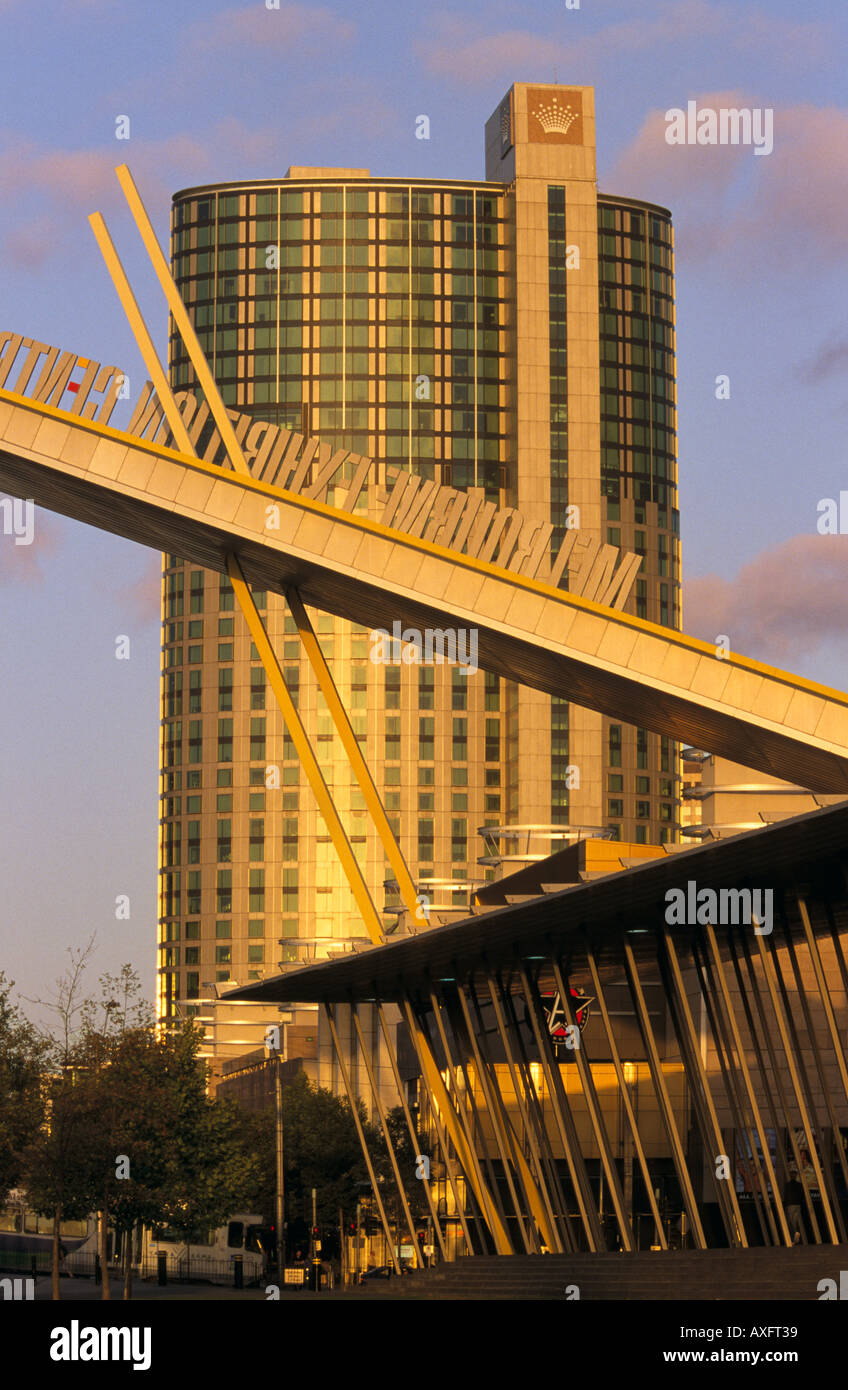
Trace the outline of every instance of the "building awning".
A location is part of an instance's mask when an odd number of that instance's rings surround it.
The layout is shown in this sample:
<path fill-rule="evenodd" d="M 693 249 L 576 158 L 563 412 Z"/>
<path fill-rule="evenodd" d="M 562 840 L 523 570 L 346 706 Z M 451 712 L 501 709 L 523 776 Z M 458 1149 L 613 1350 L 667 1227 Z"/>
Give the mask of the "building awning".
<path fill-rule="evenodd" d="M 639 959 L 643 941 L 645 959 L 655 960 L 654 929 L 665 922 L 666 892 L 695 880 L 699 888 L 773 889 L 777 911 L 783 893 L 798 889 L 815 898 L 818 888 L 844 900 L 846 890 L 842 867 L 848 857 L 848 801 L 750 832 L 686 850 L 591 881 L 471 917 L 338 960 L 324 962 L 234 990 L 224 998 L 271 1002 L 363 1002 L 377 998 L 388 1001 L 430 991 L 434 982 L 462 977 L 478 969 L 500 969 L 535 956 L 562 954 L 588 938 L 601 959 L 609 957 L 610 971 L 620 972 L 621 946 L 625 937 Z M 675 925 L 674 935 L 682 942 L 697 929 Z M 788 914 L 789 929 L 801 931 L 795 912 Z"/>

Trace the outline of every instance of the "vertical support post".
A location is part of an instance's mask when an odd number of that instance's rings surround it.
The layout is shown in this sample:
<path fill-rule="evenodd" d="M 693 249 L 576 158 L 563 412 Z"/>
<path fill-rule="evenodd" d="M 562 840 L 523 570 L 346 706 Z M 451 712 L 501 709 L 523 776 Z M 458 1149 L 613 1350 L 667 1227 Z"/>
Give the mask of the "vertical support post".
<path fill-rule="evenodd" d="M 276 1169 L 276 1210 L 277 1232 L 277 1266 L 278 1282 L 281 1290 L 285 1281 L 285 1232 L 284 1209 L 284 1140 L 283 1131 L 281 1055 L 278 1051 L 276 1060 L 275 1075 L 275 1095 L 276 1117 L 275 1131 Z"/>
<path fill-rule="evenodd" d="M 400 1276 L 402 1272 L 393 1241 L 379 1186 L 358 1113 L 357 1098 L 353 1094 L 345 1061 L 337 1032 L 333 1007 L 329 1002 L 322 1005 L 327 1020 L 344 1087 L 350 1106 L 381 1220 L 387 1245 L 396 1274 Z"/>

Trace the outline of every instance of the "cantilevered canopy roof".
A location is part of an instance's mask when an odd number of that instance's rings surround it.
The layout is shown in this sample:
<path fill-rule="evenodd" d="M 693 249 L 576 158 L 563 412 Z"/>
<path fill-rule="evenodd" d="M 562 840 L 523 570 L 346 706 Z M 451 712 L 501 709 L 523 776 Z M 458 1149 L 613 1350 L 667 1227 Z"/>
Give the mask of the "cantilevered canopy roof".
<path fill-rule="evenodd" d="M 748 887 L 775 889 L 775 933 L 781 890 L 797 889 L 815 894 L 817 884 L 838 882 L 838 896 L 845 896 L 842 868 L 848 864 L 848 801 L 836 806 L 798 816 L 781 823 L 688 850 L 527 902 L 512 905 L 335 961 L 318 964 L 232 991 L 225 998 L 274 1002 L 297 1001 L 332 1002 L 386 1000 L 427 993 L 434 982 L 463 977 L 477 970 L 506 968 L 530 958 L 580 951 L 587 936 L 602 961 L 606 956 L 609 971 L 621 972 L 621 944 L 625 938 L 638 958 L 643 940 L 648 961 L 656 959 L 654 929 L 665 922 L 666 892 L 694 880 L 699 888 Z M 674 934 L 686 939 L 689 927 L 673 927 Z"/>

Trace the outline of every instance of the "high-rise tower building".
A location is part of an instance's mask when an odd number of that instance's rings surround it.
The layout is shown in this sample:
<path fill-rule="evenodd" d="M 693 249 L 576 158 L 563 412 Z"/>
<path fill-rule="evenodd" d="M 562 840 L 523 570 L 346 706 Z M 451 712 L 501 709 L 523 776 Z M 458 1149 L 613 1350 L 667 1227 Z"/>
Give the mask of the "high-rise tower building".
<path fill-rule="evenodd" d="M 478 488 L 486 499 L 551 525 L 553 553 L 570 527 L 643 556 L 628 610 L 655 622 L 679 627 L 680 576 L 675 417 L 673 243 L 670 214 L 659 206 L 597 193 L 593 90 L 585 87 L 515 84 L 486 126 L 486 180 L 379 179 L 363 169 L 291 168 L 285 178 L 191 188 L 173 197 L 172 258 L 175 276 L 227 407 L 458 489 Z M 213 992 L 335 950 L 364 935 L 358 913 L 226 580 L 167 555 L 163 588 L 163 693 L 160 972 L 161 1015 L 197 1014 Z M 548 853 L 564 839 L 599 830 L 631 842 L 659 843 L 675 837 L 678 756 L 672 741 L 612 720 L 483 672 L 468 675 L 455 665 L 375 665 L 368 633 L 327 615 L 313 613 L 314 624 L 410 867 L 431 902 L 431 924 L 444 910 L 467 907 L 469 887 L 509 864 Z M 384 855 L 281 596 L 259 598 L 300 711 L 377 904 L 393 905 Z M 256 1030 L 236 1022 L 210 1036 L 209 1049 L 222 1057 L 255 1045 Z M 169 368 L 175 390 L 195 389 L 193 371 L 178 335 L 172 336 Z M 309 1017 L 296 1017 L 294 1041 L 311 1038 Z M 492 868 L 476 862 L 486 847 Z"/>

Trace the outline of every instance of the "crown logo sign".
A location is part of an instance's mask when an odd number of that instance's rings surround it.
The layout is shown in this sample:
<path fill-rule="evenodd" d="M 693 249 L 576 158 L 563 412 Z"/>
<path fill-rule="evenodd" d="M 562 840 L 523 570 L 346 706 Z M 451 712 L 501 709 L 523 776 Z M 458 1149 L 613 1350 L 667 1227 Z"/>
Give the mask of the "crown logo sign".
<path fill-rule="evenodd" d="M 534 114 L 546 133 L 558 132 L 564 135 L 568 133 L 571 126 L 577 118 L 577 112 L 570 106 L 561 107 L 555 95 L 549 104 L 540 106 Z"/>

